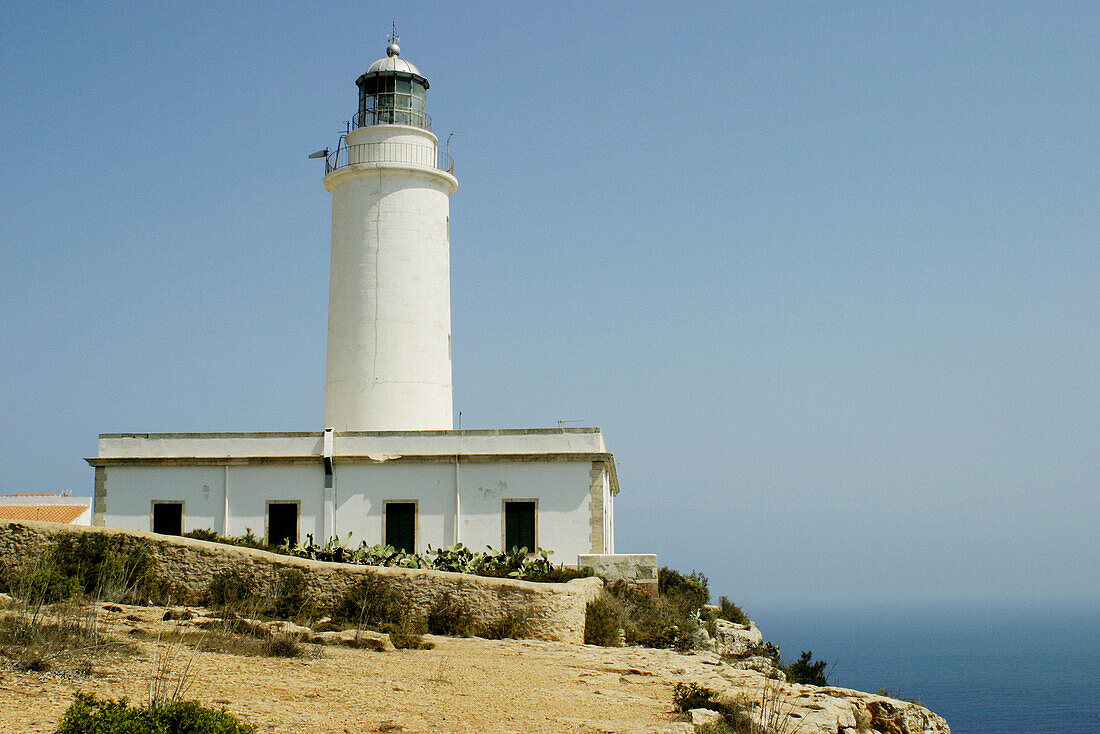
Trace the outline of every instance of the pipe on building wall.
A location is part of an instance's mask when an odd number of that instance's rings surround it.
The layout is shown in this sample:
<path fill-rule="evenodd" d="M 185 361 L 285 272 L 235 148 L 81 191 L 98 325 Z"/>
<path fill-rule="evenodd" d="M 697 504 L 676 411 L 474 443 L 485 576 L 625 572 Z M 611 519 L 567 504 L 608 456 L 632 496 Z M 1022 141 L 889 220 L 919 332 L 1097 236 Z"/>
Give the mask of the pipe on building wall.
<path fill-rule="evenodd" d="M 336 513 L 336 486 L 334 470 L 334 428 L 325 428 L 323 433 L 322 454 L 324 473 L 324 480 L 322 500 L 323 526 L 326 542 L 329 537 L 338 537 L 338 533 Z"/>
<path fill-rule="evenodd" d="M 460 515 L 461 511 L 460 498 L 460 457 L 456 453 L 455 458 L 455 512 L 453 541 L 452 545 L 456 545 L 460 542 L 459 538 L 460 530 Z"/>
<path fill-rule="evenodd" d="M 224 488 L 223 517 L 222 532 L 223 536 L 230 537 L 229 526 L 229 466 L 227 463 L 224 467 Z"/>

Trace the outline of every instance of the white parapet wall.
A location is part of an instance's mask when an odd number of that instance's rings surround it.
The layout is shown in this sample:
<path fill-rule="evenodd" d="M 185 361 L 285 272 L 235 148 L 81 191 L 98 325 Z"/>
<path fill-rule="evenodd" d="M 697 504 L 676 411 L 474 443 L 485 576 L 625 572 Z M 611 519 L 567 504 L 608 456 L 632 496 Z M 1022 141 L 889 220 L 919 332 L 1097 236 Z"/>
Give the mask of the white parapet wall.
<path fill-rule="evenodd" d="M 658 559 L 656 554 L 578 554 L 578 564 L 579 568 L 587 568 L 602 576 L 609 582 L 623 580 L 653 595 L 657 595 L 658 579 Z"/>

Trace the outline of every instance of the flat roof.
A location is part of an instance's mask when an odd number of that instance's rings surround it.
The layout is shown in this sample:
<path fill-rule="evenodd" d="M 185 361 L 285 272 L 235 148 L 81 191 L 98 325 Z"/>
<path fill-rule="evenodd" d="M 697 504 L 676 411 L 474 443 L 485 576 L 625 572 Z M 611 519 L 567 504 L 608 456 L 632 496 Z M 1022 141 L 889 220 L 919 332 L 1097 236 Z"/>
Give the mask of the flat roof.
<path fill-rule="evenodd" d="M 556 428 L 444 430 L 430 431 L 334 431 L 330 449 L 325 449 L 325 431 L 177 433 L 104 433 L 99 436 L 97 456 L 85 459 L 92 466 L 280 464 L 291 463 L 318 463 L 327 458 L 335 464 L 399 462 L 436 463 L 461 461 L 469 463 L 599 461 L 607 462 L 614 493 L 619 493 L 613 454 L 607 450 L 602 432 L 596 427 L 560 427 Z"/>

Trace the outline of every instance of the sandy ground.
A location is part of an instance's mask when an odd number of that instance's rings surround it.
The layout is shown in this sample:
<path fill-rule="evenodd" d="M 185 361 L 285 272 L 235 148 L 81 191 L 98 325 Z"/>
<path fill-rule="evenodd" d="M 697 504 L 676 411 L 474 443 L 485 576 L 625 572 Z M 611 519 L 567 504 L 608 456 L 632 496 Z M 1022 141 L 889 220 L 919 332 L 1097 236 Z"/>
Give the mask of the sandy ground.
<path fill-rule="evenodd" d="M 305 657 L 289 659 L 239 655 L 182 648 L 171 664 L 178 671 L 190 664 L 186 697 L 223 707 L 263 732 L 315 734 L 398 731 L 503 734 L 510 732 L 560 734 L 571 732 L 610 732 L 662 730 L 680 718 L 671 712 L 671 687 L 685 670 L 679 659 L 696 668 L 697 657 L 636 648 L 613 649 L 533 641 L 496 641 L 425 636 L 437 645 L 434 650 L 400 650 L 382 653 L 335 646 L 306 646 Z M 72 672 L 61 660 L 48 673 L 21 672 L 8 662 L 0 668 L 0 732 L 53 732 L 77 690 L 142 703 L 148 700 L 154 655 L 163 660 L 172 647 L 155 635 L 171 633 L 176 623 L 159 621 L 160 609 L 127 608 L 107 616 L 110 636 L 129 641 L 132 651 L 124 655 L 106 650 L 97 656 L 91 672 Z M 150 634 L 137 635 L 129 633 L 134 626 Z"/>
<path fill-rule="evenodd" d="M 693 726 L 671 710 L 673 686 L 680 682 L 695 682 L 719 692 L 726 701 L 759 702 L 755 709 L 774 731 L 804 734 L 848 734 L 872 730 L 897 734 L 951 734 L 943 719 L 913 703 L 840 688 L 774 683 L 758 671 L 738 669 L 711 652 L 681 653 L 637 647 L 613 648 L 523 640 L 497 641 L 426 636 L 436 649 L 377 652 L 332 645 L 306 645 L 302 658 L 279 658 L 218 652 L 208 648 L 225 637 L 207 636 L 198 651 L 171 639 L 199 640 L 201 619 L 188 622 L 164 621 L 164 609 L 140 607 L 105 607 L 100 619 L 107 640 L 117 643 L 83 654 L 88 660 L 54 657 L 50 671 L 21 671 L 13 658 L 0 656 L 0 733 L 53 732 L 77 691 L 146 704 L 156 668 L 178 674 L 186 669 L 184 697 L 225 708 L 264 734 L 357 734 L 369 732 L 443 732 L 454 734 L 691 734 Z M 0 647 L 0 651 L 23 653 L 24 648 Z"/>

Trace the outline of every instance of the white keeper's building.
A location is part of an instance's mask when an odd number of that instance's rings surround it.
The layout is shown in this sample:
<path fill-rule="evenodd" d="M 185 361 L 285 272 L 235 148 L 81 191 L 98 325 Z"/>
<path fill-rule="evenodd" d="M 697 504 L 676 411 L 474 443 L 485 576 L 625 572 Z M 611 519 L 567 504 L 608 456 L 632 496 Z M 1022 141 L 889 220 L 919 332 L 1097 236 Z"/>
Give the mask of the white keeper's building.
<path fill-rule="evenodd" d="M 228 536 L 251 531 L 271 542 L 340 539 L 353 545 L 383 543 L 415 552 L 461 542 L 472 548 L 541 547 L 555 551 L 554 561 L 573 565 L 581 555 L 614 553 L 613 499 L 619 490 L 613 458 L 599 429 L 453 430 L 451 371 L 449 197 L 458 187 L 452 161 L 438 146 L 425 105 L 428 80 L 401 55 L 395 37 L 386 54 L 358 78 L 359 108 L 335 151 L 326 151 L 325 187 L 333 196 L 331 264 L 324 429 L 308 432 L 100 434 L 97 456 L 86 460 L 95 468 L 93 525 L 177 534 L 203 528 Z"/>

